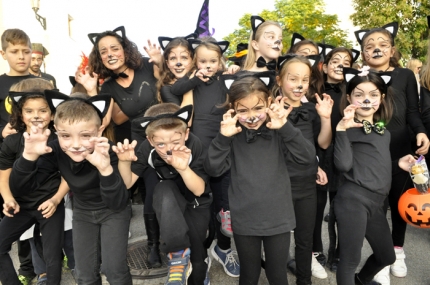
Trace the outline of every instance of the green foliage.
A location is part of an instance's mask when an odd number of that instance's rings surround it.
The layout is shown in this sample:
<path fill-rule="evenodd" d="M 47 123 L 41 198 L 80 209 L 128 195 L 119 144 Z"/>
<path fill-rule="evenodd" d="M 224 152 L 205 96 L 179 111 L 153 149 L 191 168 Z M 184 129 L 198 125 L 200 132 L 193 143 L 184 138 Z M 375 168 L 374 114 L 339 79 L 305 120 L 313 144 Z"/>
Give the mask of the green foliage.
<path fill-rule="evenodd" d="M 264 10 L 258 15 L 264 19 L 276 21 L 283 27 L 283 37 L 284 53 L 289 49 L 291 41 L 292 35 L 295 32 L 300 34 L 306 38 L 318 42 L 322 42 L 336 46 L 352 47 L 352 44 L 346 40 L 347 36 L 343 30 L 337 27 L 338 19 L 336 15 L 329 15 L 324 13 L 324 4 L 322 0 L 277 0 L 275 3 L 275 11 Z M 245 14 L 239 21 L 240 29 L 235 31 L 223 39 L 230 42 L 230 46 L 226 53 L 227 57 L 236 52 L 236 47 L 238 43 L 248 43 L 251 30 L 251 25 L 250 20 L 251 14 Z"/>
<path fill-rule="evenodd" d="M 381 27 L 391 22 L 399 22 L 399 30 L 395 41 L 397 49 L 401 52 L 403 60 L 406 61 L 411 58 L 417 58 L 424 61 L 427 53 L 427 44 L 429 35 L 426 16 L 430 14 L 430 2 L 426 0 L 352 0 L 356 12 L 350 16 L 354 25 L 363 29 L 370 29 L 376 27 Z"/>

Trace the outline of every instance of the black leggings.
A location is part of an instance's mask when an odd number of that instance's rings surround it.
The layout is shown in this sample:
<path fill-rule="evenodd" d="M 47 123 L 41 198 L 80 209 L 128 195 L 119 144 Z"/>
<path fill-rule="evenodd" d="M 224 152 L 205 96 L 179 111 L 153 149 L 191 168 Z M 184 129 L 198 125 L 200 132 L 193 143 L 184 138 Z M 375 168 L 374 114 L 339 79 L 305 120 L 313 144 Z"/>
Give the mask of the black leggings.
<path fill-rule="evenodd" d="M 210 186 L 212 191 L 213 199 L 213 212 L 212 214 L 216 216 L 222 208 L 225 211 L 229 210 L 228 195 L 228 190 L 230 183 L 230 171 L 228 171 L 219 177 L 210 177 Z M 231 248 L 231 238 L 226 236 L 221 232 L 220 227 L 221 229 L 221 224 L 218 219 L 214 219 L 215 221 L 215 227 L 217 238 L 217 244 L 219 248 L 223 250 L 227 250 Z"/>
<path fill-rule="evenodd" d="M 385 198 L 381 195 L 373 193 L 352 183 L 345 183 L 339 190 L 334 200 L 334 211 L 337 219 L 340 250 L 340 259 L 336 274 L 337 284 L 348 285 L 355 285 L 354 274 L 360 262 L 362 245 L 365 237 L 369 243 L 374 253 L 368 258 L 358 275 L 359 279 L 364 283 L 370 282 L 377 273 L 386 266 L 394 263 L 396 257 L 394 251 L 388 223 L 382 207 Z"/>
<path fill-rule="evenodd" d="M 290 232 L 285 233 L 272 236 L 246 236 L 233 233 L 241 267 L 240 270 L 239 285 L 257 285 L 261 271 L 261 247 L 263 242 L 265 257 L 265 272 L 270 285 L 288 285 L 287 272 L 287 253 L 289 249 L 290 241 Z"/>

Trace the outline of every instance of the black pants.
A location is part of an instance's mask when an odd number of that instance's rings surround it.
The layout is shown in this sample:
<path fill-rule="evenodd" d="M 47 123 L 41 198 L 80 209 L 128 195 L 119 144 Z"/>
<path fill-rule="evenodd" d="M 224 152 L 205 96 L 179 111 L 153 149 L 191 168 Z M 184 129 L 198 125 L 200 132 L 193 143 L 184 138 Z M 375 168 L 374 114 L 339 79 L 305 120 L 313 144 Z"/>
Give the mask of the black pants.
<path fill-rule="evenodd" d="M 230 170 L 219 177 L 211 177 L 210 182 L 210 186 L 212 191 L 213 197 L 213 215 L 218 214 L 222 209 L 225 211 L 229 210 L 228 195 L 228 190 L 230 183 Z M 217 244 L 219 248 L 223 250 L 227 250 L 231 248 L 231 238 L 224 235 L 220 230 L 221 224 L 216 218 L 215 221 L 215 226 L 217 237 Z"/>
<path fill-rule="evenodd" d="M 0 280 L 2 284 L 13 285 L 22 285 L 18 279 L 11 259 L 9 255 L 12 243 L 17 240 L 26 230 L 36 223 L 40 223 L 40 230 L 42 234 L 43 250 L 43 254 L 46 265 L 46 269 L 48 281 L 47 285 L 59 285 L 61 280 L 62 260 L 62 254 L 61 252 L 63 243 L 64 221 L 64 204 L 60 203 L 57 207 L 56 211 L 50 218 L 46 219 L 42 216 L 41 212 L 36 210 L 22 210 L 13 217 L 4 217 L 0 224 Z"/>
<path fill-rule="evenodd" d="M 348 285 L 355 285 L 354 274 L 360 262 L 361 256 L 361 251 L 364 239 L 365 237 L 373 250 L 373 254 L 367 259 L 365 264 L 358 275 L 360 280 L 365 283 L 370 282 L 377 273 L 386 266 L 392 264 L 396 260 L 388 222 L 383 210 L 383 202 L 386 197 L 371 192 L 355 184 L 346 182 L 339 190 L 334 200 L 334 209 L 338 225 L 338 231 L 340 250 L 340 259 L 336 274 L 337 284 Z"/>
<path fill-rule="evenodd" d="M 265 272 L 270 285 L 288 285 L 287 272 L 287 253 L 289 249 L 290 241 L 290 232 L 285 233 L 272 236 L 246 236 L 233 233 L 240 262 L 240 270 L 239 285 L 257 285 L 261 271 L 261 247 L 263 242 L 265 257 Z"/>
<path fill-rule="evenodd" d="M 143 179 L 145 184 L 146 191 L 145 192 L 145 197 L 142 196 L 142 201 L 144 201 L 144 215 L 147 214 L 153 214 L 155 213 L 153 207 L 153 200 L 154 190 L 156 186 L 160 181 L 160 179 L 157 174 L 155 170 L 155 169 L 149 167 L 145 172 L 144 175 Z"/>
<path fill-rule="evenodd" d="M 161 241 L 160 246 L 161 251 L 166 253 L 179 251 L 188 248 L 192 249 L 190 258 L 193 269 L 188 281 L 189 285 L 199 285 L 203 284 L 206 274 L 207 266 L 205 262 L 207 255 L 207 250 L 205 246 L 206 233 L 208 228 L 210 216 L 210 208 L 197 207 L 187 202 L 174 181 L 166 180 L 157 184 L 154 190 L 153 205 L 160 227 L 160 237 Z"/>
<path fill-rule="evenodd" d="M 17 242 L 18 252 L 18 256 L 20 264 L 20 266 L 18 270 L 19 274 L 19 275 L 28 276 L 35 276 L 35 272 L 34 267 L 32 261 L 32 254 L 31 245 L 29 241 L 30 240 L 18 240 Z"/>
<path fill-rule="evenodd" d="M 315 223 L 317 198 L 315 176 L 310 177 L 291 178 L 291 185 L 293 201 L 296 219 L 296 227 L 294 231 L 295 247 L 296 272 L 297 284 L 310 284 L 312 274 L 311 270 L 312 256 L 312 246 Z"/>

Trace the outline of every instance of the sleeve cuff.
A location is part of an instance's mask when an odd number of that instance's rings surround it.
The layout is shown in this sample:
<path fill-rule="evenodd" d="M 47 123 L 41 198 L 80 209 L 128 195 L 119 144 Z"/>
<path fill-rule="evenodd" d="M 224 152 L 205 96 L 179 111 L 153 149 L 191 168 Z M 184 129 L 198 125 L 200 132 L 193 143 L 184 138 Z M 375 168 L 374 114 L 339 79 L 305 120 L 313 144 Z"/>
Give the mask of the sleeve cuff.
<path fill-rule="evenodd" d="M 22 156 L 17 160 L 16 164 L 19 169 L 25 171 L 33 171 L 36 169 L 37 161 L 38 160 L 33 161 L 27 160 Z"/>
<path fill-rule="evenodd" d="M 293 125 L 288 119 L 287 122 L 279 129 L 277 131 L 281 136 L 284 140 L 290 140 L 296 136 L 297 136 L 298 132 L 300 132 L 300 130 L 293 126 Z"/>
<path fill-rule="evenodd" d="M 112 187 L 112 186 L 117 184 L 118 183 L 118 179 L 117 175 L 114 170 L 111 174 L 107 176 L 99 175 L 100 179 L 100 185 L 104 187 Z"/>
<path fill-rule="evenodd" d="M 219 132 L 216 137 L 215 140 L 218 145 L 225 146 L 230 146 L 230 145 L 232 141 L 234 136 L 228 137 L 223 135 Z"/>

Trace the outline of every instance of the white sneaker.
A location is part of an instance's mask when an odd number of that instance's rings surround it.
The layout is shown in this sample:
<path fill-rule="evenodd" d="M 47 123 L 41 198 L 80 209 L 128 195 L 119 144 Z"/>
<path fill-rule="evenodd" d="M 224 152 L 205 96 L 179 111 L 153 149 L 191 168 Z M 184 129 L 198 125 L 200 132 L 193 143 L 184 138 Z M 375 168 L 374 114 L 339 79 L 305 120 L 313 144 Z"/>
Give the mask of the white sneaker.
<path fill-rule="evenodd" d="M 320 279 L 324 279 L 328 277 L 327 273 L 324 268 L 318 261 L 316 258 L 319 254 L 320 253 L 313 253 L 312 256 L 312 264 L 311 268 L 312 272 L 312 276 L 313 276 Z"/>
<path fill-rule="evenodd" d="M 386 266 L 374 276 L 373 281 L 379 282 L 382 285 L 390 285 L 390 266 Z"/>
<path fill-rule="evenodd" d="M 405 277 L 407 274 L 407 267 L 404 260 L 405 258 L 405 254 L 403 248 L 394 248 L 396 256 L 396 260 L 390 267 L 391 274 L 397 277 Z"/>

